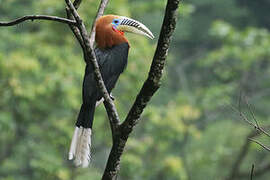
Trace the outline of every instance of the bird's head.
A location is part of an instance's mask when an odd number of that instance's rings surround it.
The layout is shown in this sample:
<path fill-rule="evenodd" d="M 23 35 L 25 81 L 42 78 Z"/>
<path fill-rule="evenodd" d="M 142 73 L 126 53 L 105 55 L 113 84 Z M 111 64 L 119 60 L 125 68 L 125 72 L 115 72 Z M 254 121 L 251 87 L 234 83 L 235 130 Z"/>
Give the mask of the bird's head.
<path fill-rule="evenodd" d="M 125 32 L 128 32 L 137 34 L 145 36 L 149 38 L 153 39 L 154 37 L 152 33 L 146 26 L 139 22 L 130 18 L 122 16 L 110 15 L 106 15 L 99 18 L 96 24 L 96 42 L 98 47 L 101 48 L 107 48 L 126 42 L 128 42 L 124 35 Z"/>

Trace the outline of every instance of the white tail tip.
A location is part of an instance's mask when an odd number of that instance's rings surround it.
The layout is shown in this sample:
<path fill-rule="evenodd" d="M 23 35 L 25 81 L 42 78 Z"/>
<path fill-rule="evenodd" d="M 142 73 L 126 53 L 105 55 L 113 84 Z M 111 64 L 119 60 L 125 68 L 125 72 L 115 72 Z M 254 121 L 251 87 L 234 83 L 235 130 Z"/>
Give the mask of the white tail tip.
<path fill-rule="evenodd" d="M 72 141 L 70 147 L 68 159 L 71 160 L 75 158 L 74 162 L 76 166 L 87 167 L 89 166 L 91 155 L 90 157 L 91 138 L 91 128 L 88 128 L 78 127 L 76 125 L 72 139 Z"/>

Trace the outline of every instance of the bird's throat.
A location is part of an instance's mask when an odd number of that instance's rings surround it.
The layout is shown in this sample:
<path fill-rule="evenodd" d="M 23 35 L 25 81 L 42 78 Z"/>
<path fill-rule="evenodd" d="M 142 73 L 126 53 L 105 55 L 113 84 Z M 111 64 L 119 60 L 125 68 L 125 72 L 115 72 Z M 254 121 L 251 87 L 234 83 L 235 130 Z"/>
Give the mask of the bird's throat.
<path fill-rule="evenodd" d="M 112 27 L 113 31 L 114 31 L 120 34 L 120 35 L 124 35 L 124 32 L 119 30 L 115 27 L 114 26 Z"/>

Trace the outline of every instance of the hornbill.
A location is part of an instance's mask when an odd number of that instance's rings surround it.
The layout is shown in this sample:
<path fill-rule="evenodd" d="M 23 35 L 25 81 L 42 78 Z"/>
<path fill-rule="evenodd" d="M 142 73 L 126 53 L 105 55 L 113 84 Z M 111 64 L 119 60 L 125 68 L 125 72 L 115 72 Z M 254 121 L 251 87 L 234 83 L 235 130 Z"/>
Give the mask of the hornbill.
<path fill-rule="evenodd" d="M 114 87 L 120 75 L 124 70 L 127 64 L 129 47 L 129 43 L 124 34 L 124 32 L 128 32 L 146 36 L 153 39 L 154 37 L 150 30 L 146 26 L 139 22 L 130 18 L 121 16 L 111 15 L 106 15 L 98 18 L 96 25 L 96 33 L 95 37 L 96 45 L 95 52 L 100 69 L 103 80 L 108 91 L 110 93 Z M 69 152 L 69 160 L 75 159 L 74 161 L 76 166 L 88 167 L 90 160 L 90 153 L 91 139 L 92 127 L 96 103 L 102 99 L 102 95 L 98 88 L 97 83 L 94 77 L 94 69 L 91 63 L 86 65 L 86 66 L 83 84 L 82 98 L 83 102 L 78 116 Z"/>
<path fill-rule="evenodd" d="M 95 38 L 96 44 L 95 52 L 103 80 L 108 91 L 110 94 L 120 75 L 124 70 L 127 64 L 129 47 L 129 43 L 123 33 L 128 32 L 146 36 L 153 39 L 154 37 L 150 30 L 146 26 L 139 22 L 128 17 L 112 15 L 106 15 L 99 18 L 96 23 L 96 34 Z M 82 98 L 83 102 L 78 116 L 69 151 L 69 160 L 75 159 L 74 161 L 76 166 L 88 167 L 90 160 L 90 152 L 92 128 L 96 103 L 102 99 L 102 95 L 98 88 L 94 75 L 94 69 L 91 63 L 86 65 L 86 66 L 83 84 Z"/>

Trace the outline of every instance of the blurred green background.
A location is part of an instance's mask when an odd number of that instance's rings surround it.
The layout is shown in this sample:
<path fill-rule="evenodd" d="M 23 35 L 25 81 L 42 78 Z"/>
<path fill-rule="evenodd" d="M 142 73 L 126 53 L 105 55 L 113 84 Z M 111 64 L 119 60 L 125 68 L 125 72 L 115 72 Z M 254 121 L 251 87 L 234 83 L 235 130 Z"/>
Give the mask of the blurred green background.
<path fill-rule="evenodd" d="M 254 112 L 260 124 L 267 125 L 270 115 L 269 109 L 270 105 L 270 17 L 270 0 L 191 0 L 182 2 L 179 11 L 179 19 L 169 53 L 161 88 L 154 97 L 143 114 L 140 121 L 128 141 L 126 149 L 121 161 L 120 180 L 209 180 L 232 179 L 232 174 L 235 170 L 235 179 L 248 179 L 252 163 L 255 164 L 256 180 L 270 179 L 269 153 L 254 143 L 246 143 L 247 137 L 254 129 L 243 121 L 229 106 L 237 106 L 240 92 L 246 95 L 254 108 Z M 0 27 L 0 180 L 70 180 L 98 180 L 102 175 L 111 145 L 111 134 L 107 117 L 103 105 L 97 108 L 93 127 L 92 162 L 88 169 L 74 168 L 72 162 L 67 162 L 67 155 L 74 127 L 81 102 L 81 90 L 85 64 L 82 58 L 82 52 L 67 25 L 51 22 L 34 21 L 21 24 L 11 27 Z M 106 12 L 131 17 L 142 22 L 150 28 L 157 38 L 151 41 L 143 37 L 127 34 L 131 46 L 128 66 L 113 92 L 121 119 L 125 117 L 147 75 L 156 45 L 166 2 L 165 0 L 115 0 L 110 2 Z M 65 1 L 45 0 L 0 0 L 0 21 L 7 21 L 23 15 L 34 14 L 45 14 L 65 17 Z M 79 11 L 89 29 L 98 5 L 97 0 L 84 0 Z M 256 138 L 267 144 L 269 139 L 261 137 Z M 239 154 L 243 155 L 243 159 L 236 165 Z M 266 172 L 259 173 L 264 167 Z M 247 152 L 242 153 L 244 148 Z"/>

